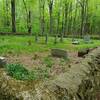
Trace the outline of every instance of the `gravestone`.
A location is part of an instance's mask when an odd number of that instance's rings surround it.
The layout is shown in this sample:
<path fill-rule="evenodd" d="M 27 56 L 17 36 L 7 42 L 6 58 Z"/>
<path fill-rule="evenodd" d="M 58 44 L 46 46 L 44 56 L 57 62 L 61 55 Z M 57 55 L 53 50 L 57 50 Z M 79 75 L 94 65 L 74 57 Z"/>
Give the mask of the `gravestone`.
<path fill-rule="evenodd" d="M 90 35 L 85 35 L 84 38 L 84 42 L 87 43 L 92 43 Z"/>
<path fill-rule="evenodd" d="M 5 67 L 6 63 L 6 61 L 4 57 L 0 57 L 0 68 L 1 68 Z"/>
<path fill-rule="evenodd" d="M 72 42 L 72 44 L 77 45 L 79 45 L 79 41 L 77 39 L 73 39 Z"/>
<path fill-rule="evenodd" d="M 56 57 L 67 58 L 68 58 L 68 56 L 67 51 L 60 49 L 52 49 L 51 52 L 52 56 Z"/>

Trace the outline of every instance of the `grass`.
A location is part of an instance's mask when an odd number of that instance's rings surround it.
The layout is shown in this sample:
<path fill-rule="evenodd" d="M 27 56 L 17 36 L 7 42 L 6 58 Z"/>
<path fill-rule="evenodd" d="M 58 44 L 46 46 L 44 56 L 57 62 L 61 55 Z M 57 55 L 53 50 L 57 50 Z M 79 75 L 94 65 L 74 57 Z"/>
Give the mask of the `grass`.
<path fill-rule="evenodd" d="M 79 45 L 72 45 L 71 38 L 64 38 L 64 42 L 62 43 L 58 42 L 57 44 L 54 44 L 54 39 L 53 37 L 49 37 L 49 39 L 48 44 L 45 44 L 45 38 L 41 37 L 39 39 L 39 43 L 35 43 L 35 41 L 34 36 L 13 36 L 9 35 L 11 36 L 0 36 L 0 53 L 2 54 L 11 53 L 15 54 L 26 53 L 41 52 L 47 51 L 53 48 L 59 48 L 68 50 L 72 51 L 76 51 L 84 48 L 90 48 L 100 46 L 100 40 L 93 40 L 94 43 L 92 44 L 85 44 L 82 39 L 79 39 L 80 43 Z"/>

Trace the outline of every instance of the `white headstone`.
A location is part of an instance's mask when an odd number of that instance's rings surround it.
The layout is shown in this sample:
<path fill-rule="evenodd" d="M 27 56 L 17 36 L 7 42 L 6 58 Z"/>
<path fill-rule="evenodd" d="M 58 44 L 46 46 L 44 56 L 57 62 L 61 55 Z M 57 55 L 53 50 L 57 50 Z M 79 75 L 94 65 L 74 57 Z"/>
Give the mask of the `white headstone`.
<path fill-rule="evenodd" d="M 6 61 L 4 57 L 0 57 L 0 68 L 1 68 L 5 67 L 6 63 Z"/>

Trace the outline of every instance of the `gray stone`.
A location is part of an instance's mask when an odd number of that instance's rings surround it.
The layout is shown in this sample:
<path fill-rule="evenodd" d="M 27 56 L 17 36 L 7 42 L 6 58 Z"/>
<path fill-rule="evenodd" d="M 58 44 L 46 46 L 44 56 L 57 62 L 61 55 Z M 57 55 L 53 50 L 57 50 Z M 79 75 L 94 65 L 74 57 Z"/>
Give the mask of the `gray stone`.
<path fill-rule="evenodd" d="M 74 39 L 72 42 L 72 44 L 77 45 L 79 45 L 79 41 Z"/>
<path fill-rule="evenodd" d="M 68 58 L 68 56 L 67 51 L 60 49 L 52 49 L 51 52 L 52 56 L 57 57 Z"/>
<path fill-rule="evenodd" d="M 1 68 L 5 67 L 6 63 L 6 61 L 4 57 L 0 57 L 0 68 Z"/>
<path fill-rule="evenodd" d="M 85 43 L 93 43 L 93 41 L 91 41 L 91 39 L 90 35 L 85 35 L 83 40 L 84 40 Z"/>

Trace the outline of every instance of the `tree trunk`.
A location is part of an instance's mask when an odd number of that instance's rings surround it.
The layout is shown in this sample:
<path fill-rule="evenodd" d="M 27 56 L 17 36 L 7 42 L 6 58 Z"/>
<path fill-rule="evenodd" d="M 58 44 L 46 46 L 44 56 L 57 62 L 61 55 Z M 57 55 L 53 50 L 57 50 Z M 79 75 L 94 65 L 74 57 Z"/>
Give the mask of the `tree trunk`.
<path fill-rule="evenodd" d="M 60 34 L 60 42 L 63 42 L 63 38 L 64 30 L 64 11 L 62 11 L 62 30 Z"/>
<path fill-rule="evenodd" d="M 53 28 L 52 30 L 53 26 L 52 28 L 53 22 L 52 14 L 53 8 L 53 0 L 50 0 L 49 3 L 49 10 L 50 22 L 50 28 L 49 32 L 51 35 Z"/>
<path fill-rule="evenodd" d="M 65 2 L 65 17 L 64 30 L 64 37 L 68 31 L 67 28 L 68 15 L 68 10 L 69 4 L 66 4 Z"/>
<path fill-rule="evenodd" d="M 29 9 L 28 20 L 28 33 L 32 34 L 31 33 L 32 29 L 31 24 L 31 11 Z"/>
<path fill-rule="evenodd" d="M 9 26 L 10 25 L 9 16 L 8 18 L 9 14 L 8 16 L 9 12 L 9 4 L 8 0 L 6 0 L 6 25 Z"/>
<path fill-rule="evenodd" d="M 15 9 L 15 0 L 11 0 L 11 11 L 12 23 L 12 32 L 14 32 L 15 34 L 16 30 L 16 22 Z"/>
<path fill-rule="evenodd" d="M 57 22 L 57 33 L 55 34 L 59 34 L 59 30 L 60 20 L 60 12 L 58 10 Z"/>
<path fill-rule="evenodd" d="M 53 23 L 52 18 L 52 10 L 50 10 L 50 30 L 49 30 L 51 35 L 52 32 L 52 21 Z"/>
<path fill-rule="evenodd" d="M 45 17 L 45 11 L 44 13 L 45 9 L 45 0 L 43 6 L 42 10 L 43 8 L 42 14 L 43 12 L 43 14 L 42 18 L 43 16 L 42 21 L 42 25 L 43 23 L 42 28 L 42 36 L 44 34 L 45 28 L 45 20 L 44 15 Z"/>

